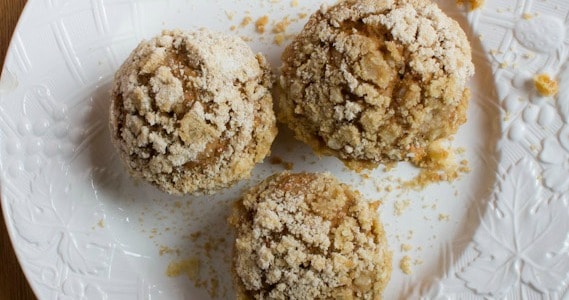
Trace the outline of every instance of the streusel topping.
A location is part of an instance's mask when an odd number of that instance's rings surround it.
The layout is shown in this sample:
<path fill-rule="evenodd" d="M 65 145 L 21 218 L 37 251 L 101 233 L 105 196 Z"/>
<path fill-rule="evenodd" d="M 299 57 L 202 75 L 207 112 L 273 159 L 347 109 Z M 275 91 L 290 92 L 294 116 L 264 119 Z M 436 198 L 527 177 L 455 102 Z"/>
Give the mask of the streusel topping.
<path fill-rule="evenodd" d="M 212 192 L 220 188 L 228 186 L 237 180 L 247 178 L 255 164 L 261 161 L 269 152 L 271 144 L 276 135 L 276 129 L 270 90 L 272 84 L 271 75 L 265 59 L 261 54 L 254 55 L 246 43 L 236 37 L 204 30 L 189 32 L 174 30 L 164 32 L 159 36 L 143 42 L 135 49 L 116 74 L 112 92 L 111 121 L 112 138 L 131 174 L 149 181 L 166 192 L 174 194 Z"/>
<path fill-rule="evenodd" d="M 466 120 L 469 92 L 465 85 L 474 72 L 470 46 L 459 24 L 448 17 L 434 4 L 425 0 L 347 0 L 328 8 L 324 7 L 312 16 L 302 31 L 284 52 L 279 99 L 279 118 L 293 130 L 297 138 L 309 144 L 317 152 L 338 157 L 354 169 L 374 167 L 378 164 L 404 160 L 414 160 L 434 141 L 455 133 Z"/>
<path fill-rule="evenodd" d="M 379 202 L 369 203 L 358 193 L 328 174 L 297 173 L 284 172 L 268 178 L 256 187 L 246 192 L 237 205 L 229 222 L 237 229 L 234 256 L 235 279 L 240 299 L 380 299 L 382 292 L 390 278 L 391 270 L 391 254 L 387 247 L 386 236 L 377 214 Z"/>

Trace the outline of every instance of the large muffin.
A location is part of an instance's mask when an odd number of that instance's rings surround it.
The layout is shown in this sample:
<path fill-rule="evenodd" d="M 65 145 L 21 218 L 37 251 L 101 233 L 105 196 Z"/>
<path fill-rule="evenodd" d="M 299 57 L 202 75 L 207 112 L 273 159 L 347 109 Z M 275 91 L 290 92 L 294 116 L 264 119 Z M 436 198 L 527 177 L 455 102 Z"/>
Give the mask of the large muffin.
<path fill-rule="evenodd" d="M 340 183 L 329 174 L 295 173 L 284 172 L 270 177 L 244 194 L 235 207 L 229 222 L 236 228 L 236 238 L 234 250 L 234 275 L 239 299 L 380 299 L 391 273 L 391 254 L 388 250 L 385 234 L 376 211 L 379 202 L 371 203 L 365 201 L 359 193 Z"/>
<path fill-rule="evenodd" d="M 271 75 L 264 56 L 254 54 L 246 43 L 236 37 L 204 30 L 192 32 L 172 30 L 150 40 L 141 42 L 116 73 L 112 91 L 110 117 L 112 140 L 131 175 L 144 179 L 171 194 L 198 193 L 211 193 L 249 176 L 252 168 L 269 154 L 271 144 L 277 134 L 270 90 L 272 83 Z"/>
<path fill-rule="evenodd" d="M 324 7 L 312 15 L 302 31 L 286 49 L 283 56 L 282 74 L 279 80 L 281 91 L 278 101 L 280 111 L 278 118 L 292 129 L 298 139 L 308 144 L 318 153 L 337 156 L 353 169 L 372 168 L 379 164 L 404 160 L 421 161 L 430 143 L 455 133 L 466 120 L 469 92 L 465 85 L 474 72 L 471 56 L 471 48 L 463 31 L 456 22 L 447 16 L 434 4 L 427 0 L 346 0 L 328 8 Z"/>

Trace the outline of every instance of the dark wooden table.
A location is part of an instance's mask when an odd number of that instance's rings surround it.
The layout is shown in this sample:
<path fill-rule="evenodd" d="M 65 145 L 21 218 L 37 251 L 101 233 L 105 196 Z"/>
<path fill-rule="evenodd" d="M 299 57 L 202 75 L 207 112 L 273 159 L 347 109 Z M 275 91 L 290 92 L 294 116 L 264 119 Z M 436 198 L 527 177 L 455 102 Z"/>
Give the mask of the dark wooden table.
<path fill-rule="evenodd" d="M 17 300 L 24 299 L 36 299 L 20 267 L 11 244 L 2 214 L 0 214 L 0 299 L 13 299 Z M 0 69 L 3 68 L 5 57 L 10 40 L 18 19 L 24 7 L 26 0 L 0 0 Z"/>

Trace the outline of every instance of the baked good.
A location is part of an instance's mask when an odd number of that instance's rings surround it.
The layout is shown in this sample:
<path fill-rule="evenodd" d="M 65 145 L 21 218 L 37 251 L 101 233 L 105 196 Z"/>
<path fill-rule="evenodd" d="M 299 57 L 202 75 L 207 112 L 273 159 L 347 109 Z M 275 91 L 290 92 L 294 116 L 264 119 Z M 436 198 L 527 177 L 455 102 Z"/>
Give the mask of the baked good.
<path fill-rule="evenodd" d="M 391 270 L 391 253 L 388 249 L 384 230 L 376 212 L 379 202 L 370 203 L 364 200 L 360 194 L 326 173 L 290 173 L 286 171 L 270 177 L 244 194 L 236 205 L 230 220 L 236 231 L 234 258 L 235 283 L 239 299 L 380 299 L 382 292 L 390 278 Z"/>
<path fill-rule="evenodd" d="M 265 58 L 259 54 L 255 55 L 247 44 L 237 37 L 205 30 L 186 32 L 179 30 L 166 30 L 159 36 L 140 43 L 116 73 L 112 90 L 110 116 L 112 140 L 131 175 L 146 180 L 164 191 L 172 194 L 199 193 L 212 193 L 241 179 L 248 178 L 253 167 L 267 156 L 277 132 L 270 91 L 272 84 L 272 78 Z"/>
<path fill-rule="evenodd" d="M 469 92 L 465 85 L 475 70 L 471 60 L 471 49 L 465 34 L 457 22 L 448 17 L 434 4 L 427 0 L 347 0 L 330 7 L 324 7 L 312 15 L 303 29 L 283 53 L 283 64 L 281 68 L 278 118 L 294 131 L 296 138 L 308 144 L 318 153 L 337 156 L 353 169 L 372 168 L 379 164 L 406 160 L 420 161 L 430 143 L 453 134 L 466 120 Z"/>

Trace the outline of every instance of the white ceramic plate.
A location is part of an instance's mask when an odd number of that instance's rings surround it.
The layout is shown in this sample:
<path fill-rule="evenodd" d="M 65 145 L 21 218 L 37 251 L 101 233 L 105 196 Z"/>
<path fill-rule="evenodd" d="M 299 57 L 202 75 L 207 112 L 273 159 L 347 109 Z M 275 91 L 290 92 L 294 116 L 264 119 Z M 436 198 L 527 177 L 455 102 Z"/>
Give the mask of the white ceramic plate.
<path fill-rule="evenodd" d="M 125 172 L 110 142 L 107 123 L 109 86 L 114 71 L 141 39 L 152 37 L 167 28 L 209 28 L 249 37 L 253 50 L 265 53 L 276 71 L 283 46 L 273 44 L 272 24 L 288 16 L 292 22 L 285 33 L 295 34 L 305 22 L 298 14 L 311 12 L 320 6 L 320 1 L 260 0 L 213 1 L 117 0 L 66 1 L 60 0 L 29 1 L 13 37 L 0 83 L 0 149 L 2 209 L 19 260 L 36 294 L 42 299 L 200 299 L 233 297 L 230 269 L 232 237 L 226 222 L 232 200 L 245 188 L 284 168 L 267 162 L 257 167 L 252 179 L 212 197 L 170 197 L 141 182 L 134 182 Z M 569 187 L 569 69 L 565 64 L 568 52 L 569 7 L 564 0 L 492 0 L 479 10 L 469 13 L 450 0 L 438 2 L 448 14 L 459 20 L 470 36 L 477 73 L 471 84 L 473 94 L 466 125 L 458 131 L 452 147 L 463 147 L 472 171 L 453 183 L 434 184 L 421 191 L 398 190 L 398 179 L 409 180 L 418 172 L 405 163 L 386 173 L 380 168 L 364 177 L 346 170 L 335 158 L 316 158 L 307 147 L 293 140 L 288 132 L 282 129 L 273 148 L 273 155 L 293 163 L 295 171 L 330 171 L 371 198 L 385 201 L 380 210 L 394 256 L 394 270 L 384 298 L 465 298 L 552 299 L 567 298 L 569 216 L 566 196 Z M 560 80 L 560 91 L 557 97 L 538 97 L 531 83 L 532 76 L 545 71 Z M 254 25 L 239 27 L 247 14 L 254 20 L 264 15 L 270 16 L 266 34 L 254 33 Z M 199 261 L 199 268 L 188 268 L 189 274 L 167 277 L 168 266 L 182 263 Z M 411 260 L 412 275 L 403 274 L 398 264 L 406 254 Z M 404 251 L 401 244 L 409 245 L 412 249 Z"/>

